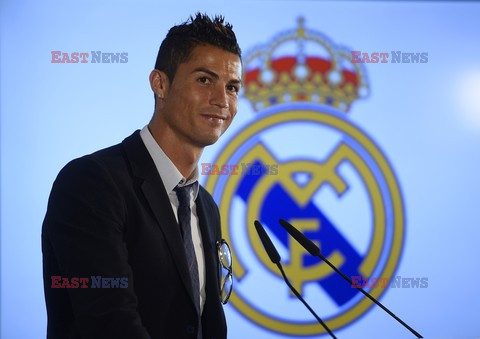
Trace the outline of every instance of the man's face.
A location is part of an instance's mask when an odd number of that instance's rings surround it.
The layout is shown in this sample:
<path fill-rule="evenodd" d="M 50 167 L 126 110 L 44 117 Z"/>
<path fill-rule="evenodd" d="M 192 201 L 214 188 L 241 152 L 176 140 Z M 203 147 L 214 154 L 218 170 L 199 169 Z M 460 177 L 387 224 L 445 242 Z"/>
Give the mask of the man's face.
<path fill-rule="evenodd" d="M 211 45 L 200 45 L 193 49 L 188 60 L 179 64 L 172 82 L 167 86 L 162 103 L 161 117 L 164 121 L 169 132 L 173 132 L 180 141 L 202 148 L 215 143 L 230 125 L 237 111 L 238 95 L 241 85 L 241 61 L 239 57 L 232 53 Z"/>

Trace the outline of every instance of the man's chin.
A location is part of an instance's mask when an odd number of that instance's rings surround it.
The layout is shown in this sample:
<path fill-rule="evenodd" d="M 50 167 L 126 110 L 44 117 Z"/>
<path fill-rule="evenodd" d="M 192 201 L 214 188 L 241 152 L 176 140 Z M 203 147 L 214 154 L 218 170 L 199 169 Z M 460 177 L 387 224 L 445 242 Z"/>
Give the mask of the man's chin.
<path fill-rule="evenodd" d="M 220 135 L 210 135 L 212 136 L 207 136 L 198 141 L 198 145 L 203 148 L 214 144 L 217 142 L 220 137 Z"/>

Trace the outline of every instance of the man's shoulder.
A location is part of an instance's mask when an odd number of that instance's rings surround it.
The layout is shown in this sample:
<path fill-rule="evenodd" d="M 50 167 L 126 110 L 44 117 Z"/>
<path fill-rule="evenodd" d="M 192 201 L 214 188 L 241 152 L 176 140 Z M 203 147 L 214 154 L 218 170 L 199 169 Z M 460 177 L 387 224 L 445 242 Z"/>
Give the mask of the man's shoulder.
<path fill-rule="evenodd" d="M 124 157 L 122 154 L 123 153 L 122 149 L 121 144 L 118 144 L 99 150 L 93 153 L 82 156 L 74 159 L 68 162 L 62 169 L 59 174 L 59 178 L 60 176 L 73 172 L 78 174 L 84 172 L 89 169 L 100 168 L 104 170 L 116 168 L 119 168 L 119 166 L 114 166 L 121 164 Z"/>
<path fill-rule="evenodd" d="M 76 177 L 78 178 L 87 175 L 96 174 L 100 175 L 106 173 L 113 175 L 128 171 L 128 161 L 124 145 L 130 139 L 135 136 L 136 132 L 128 137 L 122 142 L 99 150 L 72 160 L 63 167 L 57 176 L 57 180 L 64 178 Z"/>

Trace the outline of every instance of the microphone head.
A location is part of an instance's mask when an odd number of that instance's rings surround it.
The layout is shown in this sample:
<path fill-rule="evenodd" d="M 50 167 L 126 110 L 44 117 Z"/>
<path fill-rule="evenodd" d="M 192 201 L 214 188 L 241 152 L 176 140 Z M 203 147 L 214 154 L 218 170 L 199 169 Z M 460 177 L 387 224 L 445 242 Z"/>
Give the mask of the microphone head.
<path fill-rule="evenodd" d="M 283 219 L 279 219 L 279 222 L 284 229 L 312 255 L 315 256 L 319 256 L 320 254 L 320 250 L 318 246 L 316 245 L 302 233 L 299 231 L 292 225 L 285 220 Z"/>
<path fill-rule="evenodd" d="M 262 243 L 271 261 L 275 264 L 279 264 L 281 259 L 281 258 L 278 252 L 274 246 L 271 240 L 261 224 L 258 220 L 255 220 L 254 223 L 256 229 Z"/>

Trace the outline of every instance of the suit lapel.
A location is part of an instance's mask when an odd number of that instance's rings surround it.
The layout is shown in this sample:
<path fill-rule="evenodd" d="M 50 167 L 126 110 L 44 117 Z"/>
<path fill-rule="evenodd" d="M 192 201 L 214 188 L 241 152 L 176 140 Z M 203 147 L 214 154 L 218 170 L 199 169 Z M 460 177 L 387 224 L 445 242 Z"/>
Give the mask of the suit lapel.
<path fill-rule="evenodd" d="M 215 310 L 219 303 L 219 295 L 220 291 L 218 277 L 219 273 L 218 268 L 217 251 L 215 242 L 217 238 L 214 232 L 219 227 L 218 222 L 211 218 L 213 211 L 209 210 L 202 187 L 200 187 L 199 193 L 196 201 L 197 213 L 199 220 L 200 227 L 204 252 L 206 272 L 206 293 L 207 297 L 203 312 L 203 319 L 217 313 Z M 204 327 L 204 332 L 208 331 L 208 327 Z M 208 319 L 205 324 L 209 324 Z"/>
<path fill-rule="evenodd" d="M 133 175 L 140 179 L 140 187 L 150 208 L 154 215 L 159 226 L 165 237 L 167 244 L 182 280 L 184 285 L 190 296 L 193 306 L 194 304 L 193 294 L 183 242 L 179 228 L 167 194 L 162 181 L 155 166 L 153 161 L 140 136 L 139 131 L 137 131 L 123 141 L 126 153 L 132 167 Z"/>
<path fill-rule="evenodd" d="M 197 210 L 197 214 L 199 218 L 200 228 L 203 242 L 208 244 L 209 250 L 212 251 L 213 242 L 215 237 L 211 234 L 212 230 L 212 222 L 209 217 L 209 214 L 205 205 L 203 193 L 200 187 L 199 192 L 196 201 Z"/>

